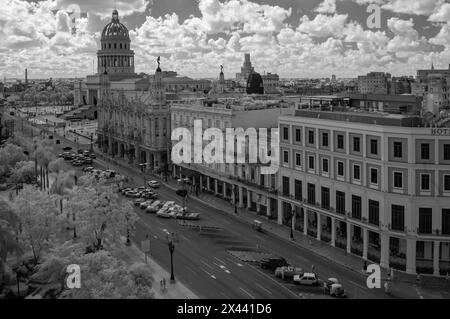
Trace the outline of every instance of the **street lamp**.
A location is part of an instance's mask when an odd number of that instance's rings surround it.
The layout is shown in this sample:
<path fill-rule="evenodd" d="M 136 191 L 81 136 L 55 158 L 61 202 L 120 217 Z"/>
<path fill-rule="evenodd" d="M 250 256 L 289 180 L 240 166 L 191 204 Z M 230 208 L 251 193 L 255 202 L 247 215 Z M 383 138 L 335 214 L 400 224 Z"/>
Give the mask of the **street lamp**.
<path fill-rule="evenodd" d="M 170 253 L 171 263 L 171 275 L 170 279 L 172 283 L 173 282 L 175 281 L 173 267 L 173 254 L 175 249 L 175 245 L 173 244 L 172 239 L 168 242 L 168 244 Z"/>

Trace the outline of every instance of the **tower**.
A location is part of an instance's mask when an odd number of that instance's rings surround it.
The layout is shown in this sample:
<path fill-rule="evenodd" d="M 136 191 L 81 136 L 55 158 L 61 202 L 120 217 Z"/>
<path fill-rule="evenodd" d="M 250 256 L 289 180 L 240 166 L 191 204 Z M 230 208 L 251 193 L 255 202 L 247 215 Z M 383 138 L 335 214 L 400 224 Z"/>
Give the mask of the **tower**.
<path fill-rule="evenodd" d="M 158 56 L 157 60 L 158 66 L 155 72 L 152 85 L 152 92 L 153 98 L 156 103 L 161 106 L 166 104 L 165 93 L 165 87 L 163 82 L 163 78 L 162 71 L 160 67 L 160 57 Z"/>

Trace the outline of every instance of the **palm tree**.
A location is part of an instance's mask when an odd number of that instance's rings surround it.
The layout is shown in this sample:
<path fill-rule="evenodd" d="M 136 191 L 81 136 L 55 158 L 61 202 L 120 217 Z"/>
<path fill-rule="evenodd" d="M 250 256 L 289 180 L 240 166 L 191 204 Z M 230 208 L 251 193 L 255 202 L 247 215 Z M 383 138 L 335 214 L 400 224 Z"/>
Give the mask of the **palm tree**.
<path fill-rule="evenodd" d="M 18 217 L 14 212 L 9 203 L 4 200 L 0 200 L 0 292 L 2 289 L 4 281 L 5 267 L 6 260 L 9 253 L 15 253 L 20 256 L 24 251 L 18 242 L 17 237 L 13 235 L 13 231 L 18 229 L 20 225 L 20 221 Z"/>

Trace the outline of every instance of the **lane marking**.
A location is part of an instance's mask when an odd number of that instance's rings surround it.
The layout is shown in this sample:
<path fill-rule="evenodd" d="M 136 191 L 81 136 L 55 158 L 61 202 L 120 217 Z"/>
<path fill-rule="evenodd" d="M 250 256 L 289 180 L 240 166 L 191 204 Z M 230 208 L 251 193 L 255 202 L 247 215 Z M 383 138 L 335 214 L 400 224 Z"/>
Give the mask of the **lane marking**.
<path fill-rule="evenodd" d="M 225 294 L 226 293 L 221 292 L 219 293 L 222 295 L 227 299 L 232 299 Z"/>
<path fill-rule="evenodd" d="M 265 288 L 257 282 L 255 282 L 256 287 L 257 286 L 271 295 L 272 295 L 272 292 Z"/>
<path fill-rule="evenodd" d="M 221 263 L 225 265 L 226 265 L 226 263 L 218 258 L 216 257 L 213 258 L 215 259 Z"/>
<path fill-rule="evenodd" d="M 418 289 L 417 286 L 414 286 L 415 289 L 417 294 L 418 294 L 418 295 L 420 299 L 424 299 L 424 298 Z"/>
<path fill-rule="evenodd" d="M 213 270 L 214 268 L 205 262 L 204 260 L 200 259 L 200 262 L 207 266 L 209 268 Z"/>
<path fill-rule="evenodd" d="M 199 267 L 200 269 L 212 278 L 215 279 L 217 279 L 216 276 L 210 273 L 201 267 Z"/>
<path fill-rule="evenodd" d="M 192 269 L 188 266 L 185 267 L 194 274 L 197 275 L 197 273 Z"/>
<path fill-rule="evenodd" d="M 181 235 L 179 236 L 188 242 L 190 242 L 192 241 L 185 236 L 183 235 Z"/>
<path fill-rule="evenodd" d="M 239 287 L 241 290 L 253 299 L 257 299 L 256 298 L 244 289 L 241 287 Z"/>

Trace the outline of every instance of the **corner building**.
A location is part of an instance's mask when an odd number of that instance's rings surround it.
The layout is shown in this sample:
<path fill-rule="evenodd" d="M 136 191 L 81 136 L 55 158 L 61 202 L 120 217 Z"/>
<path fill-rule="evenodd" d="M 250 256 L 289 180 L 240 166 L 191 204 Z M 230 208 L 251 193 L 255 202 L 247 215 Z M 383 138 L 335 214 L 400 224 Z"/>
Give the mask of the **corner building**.
<path fill-rule="evenodd" d="M 450 269 L 450 140 L 449 129 L 436 129 L 423 126 L 420 116 L 354 111 L 349 110 L 340 112 L 324 111 L 317 109 L 297 109 L 294 116 L 283 116 L 279 117 L 280 141 L 280 156 L 279 187 L 280 191 L 278 223 L 288 225 L 310 236 L 385 267 L 391 267 L 411 274 L 422 273 L 445 275 Z"/>

